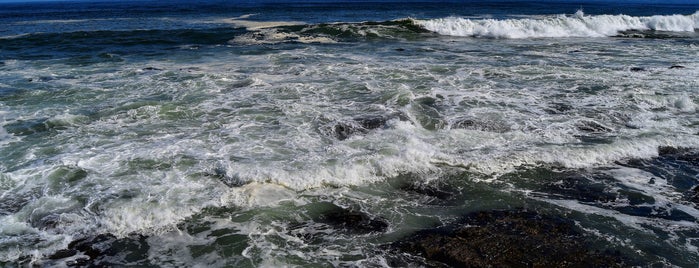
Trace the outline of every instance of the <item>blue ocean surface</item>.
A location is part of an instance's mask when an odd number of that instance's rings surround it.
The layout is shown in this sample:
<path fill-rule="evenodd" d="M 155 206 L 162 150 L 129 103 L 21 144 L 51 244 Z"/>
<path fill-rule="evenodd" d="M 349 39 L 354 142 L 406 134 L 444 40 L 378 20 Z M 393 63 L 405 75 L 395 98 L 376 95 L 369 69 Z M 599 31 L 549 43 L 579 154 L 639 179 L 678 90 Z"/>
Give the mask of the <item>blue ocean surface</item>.
<path fill-rule="evenodd" d="M 0 266 L 280 267 L 289 266 L 411 267 L 474 266 L 560 265 L 694 267 L 699 261 L 699 3 L 690 1 L 103 1 L 0 2 Z M 540 244 L 550 255 L 526 247 Z"/>

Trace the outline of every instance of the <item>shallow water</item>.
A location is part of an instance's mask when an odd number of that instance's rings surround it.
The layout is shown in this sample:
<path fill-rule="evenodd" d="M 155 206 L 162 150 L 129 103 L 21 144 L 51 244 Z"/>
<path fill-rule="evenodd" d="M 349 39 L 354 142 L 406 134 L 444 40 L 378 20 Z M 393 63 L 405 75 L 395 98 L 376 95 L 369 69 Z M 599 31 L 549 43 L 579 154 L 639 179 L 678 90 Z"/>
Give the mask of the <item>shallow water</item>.
<path fill-rule="evenodd" d="M 699 261 L 696 186 L 699 169 L 696 156 L 699 145 L 696 91 L 699 87 L 697 5 L 658 5 L 652 15 L 641 5 L 589 4 L 584 13 L 573 14 L 579 6 L 564 3 L 549 10 L 534 3 L 474 4 L 467 5 L 418 3 L 387 11 L 386 4 L 196 4 L 174 7 L 155 3 L 38 5 L 49 12 L 35 12 L 27 5 L 9 5 L 2 20 L 10 25 L 0 36 L 0 259 L 6 265 L 31 263 L 52 266 L 89 259 L 96 264 L 212 266 L 348 265 L 387 266 L 395 255 L 384 247 L 418 230 L 451 223 L 472 211 L 519 208 L 570 218 L 602 249 L 618 250 L 640 264 L 691 266 Z M 240 26 L 250 22 L 304 22 L 274 23 L 275 27 L 251 30 Z M 327 215 L 358 219 L 358 229 Z M 81 251 L 65 257 L 54 254 L 65 248 Z M 101 248 L 91 254 L 80 241 Z"/>

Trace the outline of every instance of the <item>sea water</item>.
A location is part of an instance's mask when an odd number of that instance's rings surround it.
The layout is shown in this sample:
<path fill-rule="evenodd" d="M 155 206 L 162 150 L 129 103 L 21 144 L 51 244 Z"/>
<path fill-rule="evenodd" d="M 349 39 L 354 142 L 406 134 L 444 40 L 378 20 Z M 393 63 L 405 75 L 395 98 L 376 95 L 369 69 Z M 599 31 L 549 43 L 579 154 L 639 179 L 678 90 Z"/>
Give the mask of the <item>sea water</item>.
<path fill-rule="evenodd" d="M 699 183 L 697 93 L 699 89 L 699 4 L 685 2 L 457 1 L 452 2 L 336 1 L 258 1 L 97 2 L 0 3 L 0 225 L 0 264 L 63 265 L 86 257 L 84 252 L 61 259 L 54 254 L 81 240 L 103 237 L 98 265 L 223 266 L 347 265 L 384 266 L 393 253 L 382 247 L 416 231 L 449 223 L 474 210 L 522 208 L 570 218 L 603 248 L 623 252 L 643 264 L 691 266 L 699 262 L 699 210 L 694 186 Z M 334 228 L 318 219 L 328 207 L 355 210 L 387 224 L 385 231 L 356 234 Z"/>

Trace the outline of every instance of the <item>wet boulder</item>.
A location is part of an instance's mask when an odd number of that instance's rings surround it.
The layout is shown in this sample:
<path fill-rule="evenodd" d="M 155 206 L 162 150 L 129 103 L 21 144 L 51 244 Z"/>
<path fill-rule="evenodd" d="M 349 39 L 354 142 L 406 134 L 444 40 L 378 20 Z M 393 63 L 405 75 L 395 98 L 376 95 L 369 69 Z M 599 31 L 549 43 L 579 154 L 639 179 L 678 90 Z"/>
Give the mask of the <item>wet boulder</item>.
<path fill-rule="evenodd" d="M 332 132 L 333 136 L 339 140 L 345 140 L 351 136 L 355 134 L 362 134 L 366 133 L 366 129 L 360 127 L 353 124 L 343 123 L 342 122 L 335 124 L 332 128 Z"/>
<path fill-rule="evenodd" d="M 467 214 L 461 222 L 448 226 L 419 232 L 392 245 L 401 251 L 422 256 L 429 262 L 435 261 L 454 267 L 621 267 L 629 265 L 619 253 L 598 250 L 586 242 L 586 238 L 576 227 L 574 221 L 520 209 L 500 211 L 484 211 Z"/>

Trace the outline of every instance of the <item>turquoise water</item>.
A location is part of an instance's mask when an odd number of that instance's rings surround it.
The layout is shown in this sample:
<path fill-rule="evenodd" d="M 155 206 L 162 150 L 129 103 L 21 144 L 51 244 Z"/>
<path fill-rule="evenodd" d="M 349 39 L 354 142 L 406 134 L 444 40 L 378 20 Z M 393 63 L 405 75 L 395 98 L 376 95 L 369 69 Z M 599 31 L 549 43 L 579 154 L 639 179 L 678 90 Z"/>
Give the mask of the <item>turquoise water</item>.
<path fill-rule="evenodd" d="M 695 153 L 699 145 L 696 92 L 699 88 L 698 6 L 602 3 L 553 5 L 531 2 L 412 3 L 221 3 L 209 2 L 166 4 L 132 2 L 128 3 L 2 4 L 0 37 L 0 261 L 6 265 L 32 264 L 58 266 L 90 257 L 95 265 L 196 266 L 343 266 L 384 266 L 396 255 L 384 246 L 418 230 L 447 224 L 472 211 L 520 207 L 570 218 L 604 249 L 618 250 L 643 264 L 690 266 L 699 261 L 699 212 L 692 193 L 699 171 Z M 374 220 L 375 232 L 339 228 L 323 216 L 338 211 L 357 212 Z M 61 259 L 52 254 L 94 237 L 106 239 L 97 258 L 84 251 Z"/>

